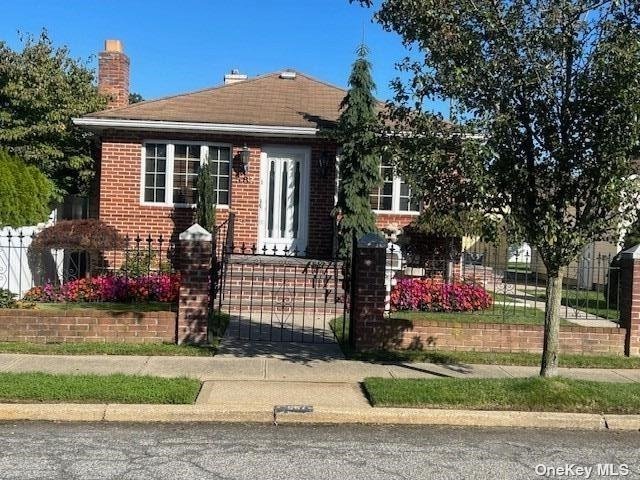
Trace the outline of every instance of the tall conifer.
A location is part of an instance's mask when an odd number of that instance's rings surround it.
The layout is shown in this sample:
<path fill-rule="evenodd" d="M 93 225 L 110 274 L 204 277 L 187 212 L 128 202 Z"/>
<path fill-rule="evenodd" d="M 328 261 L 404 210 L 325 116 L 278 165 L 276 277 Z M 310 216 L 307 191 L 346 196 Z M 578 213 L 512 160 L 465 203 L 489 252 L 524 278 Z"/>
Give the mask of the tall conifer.
<path fill-rule="evenodd" d="M 377 231 L 375 223 L 375 217 L 370 204 L 370 196 L 372 189 L 379 185 L 380 181 L 379 167 L 380 161 L 376 146 L 375 128 L 376 122 L 375 100 L 373 93 L 375 86 L 371 74 L 371 63 L 366 59 L 368 51 L 365 45 L 361 45 L 356 52 L 358 57 L 353 65 L 349 80 L 349 90 L 341 104 L 342 111 L 337 126 L 337 139 L 342 151 L 339 164 L 339 186 L 337 203 L 335 213 L 338 220 L 339 243 L 338 254 L 343 258 L 349 258 L 352 246 L 351 242 L 354 237 L 358 238 L 364 234 Z"/>

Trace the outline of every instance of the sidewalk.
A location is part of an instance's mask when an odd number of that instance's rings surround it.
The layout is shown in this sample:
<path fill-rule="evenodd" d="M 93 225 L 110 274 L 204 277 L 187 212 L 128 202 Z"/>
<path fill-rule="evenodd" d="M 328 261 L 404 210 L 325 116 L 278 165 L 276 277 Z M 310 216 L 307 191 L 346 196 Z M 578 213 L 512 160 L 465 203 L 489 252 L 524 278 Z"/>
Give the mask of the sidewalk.
<path fill-rule="evenodd" d="M 320 359 L 306 350 L 304 355 L 293 351 L 267 356 L 260 354 L 240 358 L 230 354 L 213 357 L 81 356 L 0 354 L 0 372 L 16 372 L 83 373 L 104 374 L 117 373 L 171 377 L 187 376 L 201 380 L 204 384 L 195 405 L 178 406 L 106 405 L 0 405 L 0 420 L 137 421 L 230 421 L 340 423 L 394 423 L 565 428 L 611 429 L 615 428 L 640 429 L 640 416 L 612 416 L 527 412 L 484 412 L 370 407 L 358 383 L 367 377 L 404 378 L 492 378 L 525 377 L 538 375 L 538 367 L 482 365 L 444 365 L 429 363 L 371 363 L 334 358 Z M 640 370 L 560 368 L 560 375 L 571 378 L 615 382 L 640 382 Z M 274 407 L 284 405 L 305 405 L 313 407 L 313 413 L 280 413 L 274 416 Z"/>

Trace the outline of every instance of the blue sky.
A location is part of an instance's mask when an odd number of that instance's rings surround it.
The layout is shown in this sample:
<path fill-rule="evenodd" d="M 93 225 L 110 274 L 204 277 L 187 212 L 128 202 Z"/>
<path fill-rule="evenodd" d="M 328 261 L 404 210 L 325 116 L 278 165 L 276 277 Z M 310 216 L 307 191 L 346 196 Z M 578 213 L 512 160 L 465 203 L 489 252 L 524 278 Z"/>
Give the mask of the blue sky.
<path fill-rule="evenodd" d="M 388 85 L 397 74 L 393 65 L 407 54 L 398 36 L 371 22 L 373 11 L 342 0 L 157 0 L 153 1 L 119 0 L 22 0 L 3 3 L 0 21 L 0 38 L 14 48 L 19 48 L 18 31 L 36 34 L 45 27 L 56 46 L 66 44 L 75 58 L 88 59 L 91 67 L 96 68 L 96 55 L 107 38 L 121 39 L 131 60 L 131 90 L 148 99 L 212 86 L 221 83 L 224 74 L 235 68 L 251 76 L 292 68 L 339 86 L 346 87 L 349 72 L 364 31 L 365 41 L 369 47 L 378 99 L 389 99 L 392 95 Z M 443 106 L 435 105 L 434 109 L 447 109 Z"/>

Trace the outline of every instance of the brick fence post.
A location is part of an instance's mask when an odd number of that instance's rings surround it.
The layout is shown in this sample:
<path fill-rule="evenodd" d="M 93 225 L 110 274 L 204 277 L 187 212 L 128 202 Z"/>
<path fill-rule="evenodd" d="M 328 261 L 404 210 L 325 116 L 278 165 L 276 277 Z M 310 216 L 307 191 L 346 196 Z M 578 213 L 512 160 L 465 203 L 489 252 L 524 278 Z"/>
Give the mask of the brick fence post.
<path fill-rule="evenodd" d="M 179 235 L 179 269 L 181 276 L 177 328 L 177 344 L 185 343 L 200 344 L 207 342 L 207 326 L 209 301 L 209 280 L 211 264 L 211 255 L 212 235 L 199 224 L 195 224 Z"/>
<path fill-rule="evenodd" d="M 620 297 L 619 301 L 620 315 L 620 326 L 626 329 L 625 344 L 625 355 L 630 356 L 640 356 L 640 244 L 621 253 L 620 276 Z"/>
<path fill-rule="evenodd" d="M 387 242 L 375 233 L 369 233 L 359 239 L 353 253 L 353 263 L 351 293 L 351 322 L 350 341 L 353 348 L 359 351 L 363 350 L 380 348 L 384 347 L 384 322 L 386 289 L 385 282 Z"/>

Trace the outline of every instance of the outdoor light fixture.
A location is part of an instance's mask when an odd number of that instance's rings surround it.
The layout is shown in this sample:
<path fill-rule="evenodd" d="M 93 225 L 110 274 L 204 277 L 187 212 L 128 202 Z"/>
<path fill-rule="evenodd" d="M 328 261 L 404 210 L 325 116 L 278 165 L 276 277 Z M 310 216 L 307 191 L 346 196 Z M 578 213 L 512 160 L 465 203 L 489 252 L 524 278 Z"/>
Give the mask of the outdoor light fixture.
<path fill-rule="evenodd" d="M 240 156 L 242 164 L 243 169 L 243 173 L 247 174 L 248 173 L 248 169 L 250 157 L 250 151 L 246 144 L 247 143 L 245 143 L 241 151 Z"/>
<path fill-rule="evenodd" d="M 320 154 L 318 158 L 318 165 L 320 169 L 323 176 L 326 176 L 327 174 L 328 167 L 329 163 L 329 153 L 325 150 L 323 150 Z"/>

